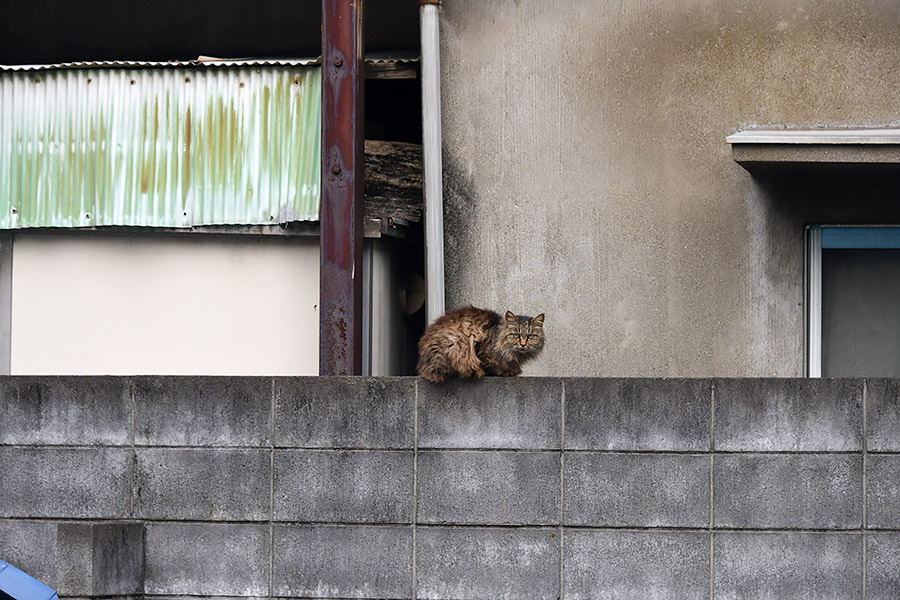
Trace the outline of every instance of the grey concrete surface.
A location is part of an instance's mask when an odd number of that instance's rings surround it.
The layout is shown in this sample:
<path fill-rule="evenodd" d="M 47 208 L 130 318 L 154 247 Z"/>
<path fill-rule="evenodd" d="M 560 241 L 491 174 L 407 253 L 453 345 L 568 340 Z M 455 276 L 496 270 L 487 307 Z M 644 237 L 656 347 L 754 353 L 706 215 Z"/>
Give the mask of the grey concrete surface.
<path fill-rule="evenodd" d="M 900 455 L 873 455 L 868 455 L 866 472 L 867 482 L 867 525 L 872 528 L 900 530 Z"/>
<path fill-rule="evenodd" d="M 57 537 L 57 553 L 59 557 L 59 583 L 56 591 L 62 596 L 105 597 L 122 597 L 142 595 L 144 586 L 144 525 L 136 523 L 64 523 L 59 525 Z"/>
<path fill-rule="evenodd" d="M 564 541 L 567 557 L 564 569 L 565 597 L 579 600 L 639 598 L 649 600 L 665 600 L 671 598 L 700 599 L 709 598 L 710 546 L 708 536 L 697 532 L 619 531 L 594 531 L 576 530 L 565 533 Z"/>
<path fill-rule="evenodd" d="M 897 566 L 900 562 L 900 534 L 893 533 L 868 534 L 866 541 L 866 594 L 867 600 L 894 600 L 900 593 L 900 570 Z"/>
<path fill-rule="evenodd" d="M 707 380 L 629 379 L 566 379 L 566 449 L 642 451 L 706 451 L 710 449 L 711 385 Z"/>
<path fill-rule="evenodd" d="M 559 575 L 560 569 L 559 538 L 557 530 L 525 529 L 436 528 L 428 527 L 419 529 L 417 540 L 417 580 L 418 598 L 429 599 L 463 598 L 505 600 L 554 600 L 560 596 Z"/>
<path fill-rule="evenodd" d="M 868 450 L 874 452 L 900 452 L 900 381 L 881 379 L 867 379 L 866 383 L 867 397 L 867 440 Z"/>
<path fill-rule="evenodd" d="M 561 380 L 541 378 L 509 378 L 489 377 L 482 380 L 451 380 L 439 386 L 420 380 L 419 388 L 418 443 L 420 448 L 466 448 L 470 449 L 489 448 L 536 449 L 561 448 Z"/>
<path fill-rule="evenodd" d="M 716 527 L 738 528 L 856 529 L 862 527 L 862 460 L 861 456 L 804 454 L 798 455 L 766 454 L 748 454 L 744 455 L 721 455 L 714 458 L 714 523 Z"/>
<path fill-rule="evenodd" d="M 4 415 L 4 423 L 0 430 L 0 444 L 81 445 L 122 445 L 131 443 L 131 431 L 121 425 L 129 420 L 132 409 L 131 384 L 128 378 L 98 377 L 85 378 L 71 377 L 18 377 L 0 379 L 0 415 Z"/>
<path fill-rule="evenodd" d="M 153 523 L 147 526 L 145 545 L 146 566 L 144 587 L 147 594 L 237 596 L 268 596 L 271 540 L 269 526 L 246 524 Z"/>
<path fill-rule="evenodd" d="M 399 527 L 348 526 L 276 526 L 274 530 L 274 546 L 278 551 L 273 567 L 273 596 L 312 598 L 406 598 L 412 595 L 413 534 L 411 528 Z"/>
<path fill-rule="evenodd" d="M 300 378 L 280 378 L 276 380 L 275 397 L 275 446 L 280 447 L 401 449 L 411 449 L 414 444 L 416 378 L 368 378 L 361 381 L 357 378 L 330 378 L 304 377 Z"/>
<path fill-rule="evenodd" d="M 0 558 L 41 581 L 53 588 L 58 587 L 57 523 L 50 521 L 10 520 L 0 519 Z"/>
<path fill-rule="evenodd" d="M 131 492 L 132 468 L 130 451 L 116 448 L 66 448 L 0 447 L 0 467 L 2 471 L 2 491 L 0 495 L 0 517 L 35 518 L 69 518 L 122 519 L 131 517 Z"/>
<path fill-rule="evenodd" d="M 560 521 L 560 462 L 558 453 L 497 451 L 487 452 L 453 451 L 421 451 L 418 456 L 417 496 L 418 504 L 418 523 L 433 524 L 528 525 L 558 525 Z"/>
<path fill-rule="evenodd" d="M 717 533 L 714 537 L 714 580 L 715 598 L 725 599 L 815 598 L 825 600 L 843 600 L 862 597 L 863 538 L 857 533 L 832 534 L 828 533 Z"/>
<path fill-rule="evenodd" d="M 139 445 L 184 446 L 267 446 L 271 443 L 273 383 L 272 378 L 256 377 L 219 377 L 197 378 L 135 377 L 135 443 Z"/>
<path fill-rule="evenodd" d="M 702 455 L 606 454 L 568 453 L 565 460 L 565 500 L 564 523 L 568 526 L 616 527 L 708 527 L 710 523 L 709 491 L 710 473 L 710 457 Z"/>
<path fill-rule="evenodd" d="M 158 519 L 235 521 L 268 521 L 270 512 L 271 458 L 269 450 L 222 448 L 150 448 L 135 450 L 135 479 L 134 510 L 136 518 L 153 520 Z"/>
<path fill-rule="evenodd" d="M 735 162 L 725 136 L 748 128 L 897 127 L 900 78 L 893 66 L 900 62 L 900 24 L 894 3 L 811 3 L 799 0 L 644 2 L 610 6 L 590 0 L 573 0 L 560 5 L 540 0 L 447 3 L 441 5 L 441 72 L 446 304 L 451 309 L 470 303 L 499 310 L 510 306 L 529 315 L 546 311 L 547 344 L 540 359 L 525 370 L 530 376 L 791 377 L 804 376 L 804 227 L 811 223 L 895 223 L 894 186 L 880 186 L 863 172 L 845 189 L 791 173 L 754 177 Z"/>
<path fill-rule="evenodd" d="M 719 451 L 857 451 L 862 448 L 863 402 L 863 380 L 797 379 L 782 380 L 760 379 L 723 379 L 715 381 L 715 416 L 716 428 L 715 449 Z"/>
<path fill-rule="evenodd" d="M 413 516 L 414 468 L 412 451 L 367 451 L 281 450 L 274 454 L 274 519 L 278 521 L 367 523 L 411 523 Z"/>
<path fill-rule="evenodd" d="M 304 380 L 218 378 L 0 378 L 0 388 L 21 390 L 1 424 L 18 437 L 0 446 L 0 556 L 60 589 L 63 599 L 294 598 L 667 598 L 857 597 L 864 576 L 870 598 L 900 597 L 898 540 L 900 456 L 892 450 L 897 398 L 893 380 L 784 381 L 514 378 L 434 386 L 413 378 L 327 378 Z M 754 444 L 741 428 L 769 441 Z M 72 418 L 54 434 L 63 413 Z"/>

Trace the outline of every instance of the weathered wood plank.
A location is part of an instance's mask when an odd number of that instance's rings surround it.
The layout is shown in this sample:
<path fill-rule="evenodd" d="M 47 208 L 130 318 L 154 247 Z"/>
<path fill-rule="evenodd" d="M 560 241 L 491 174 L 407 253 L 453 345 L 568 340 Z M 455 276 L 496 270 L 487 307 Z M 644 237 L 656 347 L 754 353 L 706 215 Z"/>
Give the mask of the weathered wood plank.
<path fill-rule="evenodd" d="M 365 140 L 365 218 L 400 219 L 412 222 L 418 222 L 422 220 L 423 202 L 422 147 L 418 144 L 385 141 Z"/>

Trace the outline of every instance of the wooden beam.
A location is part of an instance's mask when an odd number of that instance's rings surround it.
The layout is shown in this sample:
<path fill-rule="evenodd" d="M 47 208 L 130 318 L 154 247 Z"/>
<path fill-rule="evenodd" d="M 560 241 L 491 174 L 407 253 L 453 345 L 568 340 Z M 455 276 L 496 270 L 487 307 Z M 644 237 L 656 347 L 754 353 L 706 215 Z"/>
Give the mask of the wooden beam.
<path fill-rule="evenodd" d="M 420 222 L 422 218 L 423 202 L 422 146 L 418 144 L 398 142 L 365 140 L 365 219 L 385 219 L 392 218 L 412 222 Z"/>

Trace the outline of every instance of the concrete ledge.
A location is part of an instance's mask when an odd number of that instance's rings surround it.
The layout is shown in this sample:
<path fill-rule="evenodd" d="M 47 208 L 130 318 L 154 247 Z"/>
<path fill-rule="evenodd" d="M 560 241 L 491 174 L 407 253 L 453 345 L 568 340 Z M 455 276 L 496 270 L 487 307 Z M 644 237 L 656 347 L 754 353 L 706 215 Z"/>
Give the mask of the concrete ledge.
<path fill-rule="evenodd" d="M 130 420 L 132 409 L 131 384 L 129 378 L 96 377 L 2 377 L 0 381 L 0 411 L 3 421 L 0 431 L 0 444 L 45 445 L 131 445 L 131 429 L 122 426 Z"/>
<path fill-rule="evenodd" d="M 724 379 L 715 381 L 715 451 L 857 451 L 862 449 L 863 384 L 861 380 L 819 379 Z"/>
<path fill-rule="evenodd" d="M 452 380 L 439 386 L 421 380 L 419 387 L 419 432 L 418 443 L 420 448 L 488 449 L 558 449 L 561 445 L 561 380 L 540 378 L 492 378 L 475 381 Z"/>
<path fill-rule="evenodd" d="M 0 555 L 72 599 L 303 598 L 599 598 L 858 597 L 864 580 L 868 598 L 897 598 L 900 577 L 900 381 L 884 380 L 490 378 L 435 386 L 415 378 L 242 378 L 236 377 L 0 378 L 0 407 L 6 410 L 0 432 Z"/>
<path fill-rule="evenodd" d="M 276 380 L 275 403 L 275 445 L 279 447 L 370 449 L 412 449 L 414 445 L 416 378 L 369 378 L 335 377 L 329 378 L 305 377 Z"/>
<path fill-rule="evenodd" d="M 134 414 L 135 444 L 150 446 L 267 446 L 271 444 L 273 381 L 268 377 L 140 377 L 134 379 L 135 409 Z"/>

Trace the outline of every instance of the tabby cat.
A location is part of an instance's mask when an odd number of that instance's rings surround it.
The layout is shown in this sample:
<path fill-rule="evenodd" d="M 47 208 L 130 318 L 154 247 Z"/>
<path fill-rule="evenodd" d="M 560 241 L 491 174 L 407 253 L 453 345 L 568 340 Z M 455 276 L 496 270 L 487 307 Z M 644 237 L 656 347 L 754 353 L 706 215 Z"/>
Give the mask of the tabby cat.
<path fill-rule="evenodd" d="M 543 331 L 544 313 L 533 318 L 516 315 L 509 311 L 503 317 L 492 311 L 469 306 L 447 313 L 439 318 L 425 330 L 419 342 L 418 374 L 431 382 L 441 383 L 453 376 L 464 378 L 475 377 L 479 378 L 486 375 L 515 376 L 522 372 L 522 365 L 536 356 L 542 350 L 545 340 Z"/>

